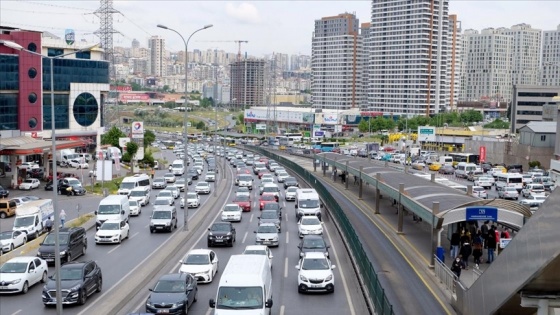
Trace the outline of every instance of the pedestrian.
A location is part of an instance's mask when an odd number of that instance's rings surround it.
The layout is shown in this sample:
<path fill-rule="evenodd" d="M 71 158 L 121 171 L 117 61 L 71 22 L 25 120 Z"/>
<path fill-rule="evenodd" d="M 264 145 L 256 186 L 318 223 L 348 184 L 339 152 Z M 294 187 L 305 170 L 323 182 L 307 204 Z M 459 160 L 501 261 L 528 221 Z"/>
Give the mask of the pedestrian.
<path fill-rule="evenodd" d="M 481 232 L 479 229 L 476 235 L 473 239 L 473 255 L 475 266 L 478 269 L 481 262 L 480 258 L 483 254 L 483 241 L 482 237 Z"/>
<path fill-rule="evenodd" d="M 470 256 L 472 253 L 472 247 L 469 242 L 467 242 L 463 244 L 460 251 L 460 255 L 463 259 L 464 265 L 465 265 L 465 269 L 468 270 L 468 260 Z"/>
<path fill-rule="evenodd" d="M 342 183 L 345 183 L 346 177 L 346 171 L 343 171 L 341 175 Z"/>
<path fill-rule="evenodd" d="M 482 237 L 484 241 L 484 248 L 487 248 L 487 245 L 486 240 L 488 236 L 489 228 L 488 223 L 489 225 L 489 221 L 488 220 L 484 222 L 484 223 L 481 227 L 481 229 Z"/>
<path fill-rule="evenodd" d="M 509 239 L 511 236 L 508 229 L 506 228 L 501 234 L 501 238 L 504 239 Z"/>
<path fill-rule="evenodd" d="M 496 242 L 496 237 L 495 228 L 496 227 L 492 226 L 488 234 L 486 241 L 486 246 L 488 250 L 487 264 L 488 263 L 492 263 L 494 259 L 494 252 L 496 248 L 497 243 Z"/>
<path fill-rule="evenodd" d="M 333 172 L 333 177 L 336 182 L 337 171 L 336 167 Z"/>
<path fill-rule="evenodd" d="M 152 168 L 151 173 L 151 178 L 154 179 L 155 172 L 154 168 Z"/>
<path fill-rule="evenodd" d="M 450 242 L 451 246 L 451 252 L 450 250 L 451 259 L 453 259 L 459 255 L 459 249 L 461 238 L 460 240 L 460 235 L 458 230 L 457 230 L 452 234 Z"/>
<path fill-rule="evenodd" d="M 464 265 L 461 257 L 459 254 L 452 263 L 451 270 L 457 277 L 457 279 L 459 279 L 461 274 L 462 269 L 464 269 Z"/>
<path fill-rule="evenodd" d="M 359 177 L 355 175 L 354 178 L 354 185 L 358 185 L 359 183 L 358 184 Z"/>
<path fill-rule="evenodd" d="M 53 225 L 53 221 L 52 221 L 50 216 L 49 216 L 46 221 L 45 223 L 45 227 L 48 233 L 51 232 Z"/>
<path fill-rule="evenodd" d="M 60 216 L 61 226 L 63 229 L 64 227 L 64 226 L 66 219 L 66 213 L 64 209 L 62 209 L 59 215 Z"/>

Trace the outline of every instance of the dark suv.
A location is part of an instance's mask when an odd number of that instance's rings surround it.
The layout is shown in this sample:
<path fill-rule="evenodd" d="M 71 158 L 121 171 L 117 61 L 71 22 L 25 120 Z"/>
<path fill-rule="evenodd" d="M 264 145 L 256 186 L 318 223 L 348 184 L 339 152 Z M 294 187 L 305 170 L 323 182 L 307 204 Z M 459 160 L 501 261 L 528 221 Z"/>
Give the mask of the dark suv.
<path fill-rule="evenodd" d="M 207 238 L 207 246 L 209 247 L 217 245 L 226 245 L 232 247 L 236 239 L 236 232 L 231 222 L 216 222 L 207 230 L 209 230 Z"/>
<path fill-rule="evenodd" d="M 68 177 L 59 180 L 57 188 L 59 193 L 59 194 L 74 195 L 84 195 L 86 192 L 84 188 L 82 186 L 79 180 L 78 180 L 74 178 Z"/>
<path fill-rule="evenodd" d="M 329 259 L 329 253 L 328 249 L 331 247 L 326 244 L 324 238 L 320 235 L 304 235 L 298 246 L 300 255 L 302 257 L 308 252 L 319 252 L 323 253 Z"/>
<path fill-rule="evenodd" d="M 7 190 L 2 186 L 0 186 L 0 197 L 3 198 L 7 198 L 9 195 L 9 191 Z"/>
<path fill-rule="evenodd" d="M 83 227 L 76 227 L 72 228 L 61 228 L 59 231 L 59 241 L 61 262 L 70 262 L 82 255 L 85 255 L 87 247 L 87 241 L 86 232 Z M 54 248 L 55 240 L 55 234 L 52 230 L 45 238 L 41 244 L 37 253 L 37 256 L 45 260 L 49 264 L 54 264 L 55 260 Z"/>
<path fill-rule="evenodd" d="M 87 261 L 83 262 L 74 262 L 63 265 L 60 269 L 60 277 L 62 296 L 62 304 L 78 304 L 83 305 L 89 296 L 96 292 L 101 292 L 102 288 L 102 272 L 98 265 L 93 261 Z M 42 300 L 45 306 L 56 305 L 56 279 L 52 275 L 49 282 L 44 286 L 42 294 Z"/>

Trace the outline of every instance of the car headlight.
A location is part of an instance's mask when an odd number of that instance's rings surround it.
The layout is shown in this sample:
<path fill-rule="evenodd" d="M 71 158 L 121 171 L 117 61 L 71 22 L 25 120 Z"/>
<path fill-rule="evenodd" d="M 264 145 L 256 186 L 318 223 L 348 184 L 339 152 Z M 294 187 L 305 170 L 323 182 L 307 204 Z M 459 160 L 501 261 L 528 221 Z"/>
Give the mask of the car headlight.
<path fill-rule="evenodd" d="M 211 232 L 209 232 L 209 236 L 213 236 L 213 233 Z"/>
<path fill-rule="evenodd" d="M 70 287 L 70 291 L 76 291 L 80 290 L 81 286 L 79 283 L 78 285 L 76 285 L 71 288 Z"/>
<path fill-rule="evenodd" d="M 153 307 L 153 305 L 151 301 L 151 300 L 148 299 L 146 302 L 146 306 Z"/>
<path fill-rule="evenodd" d="M 59 254 L 62 256 L 66 255 L 66 251 L 61 251 Z"/>
<path fill-rule="evenodd" d="M 306 277 L 305 276 L 300 274 L 300 280 L 303 281 L 308 281 Z"/>
<path fill-rule="evenodd" d="M 41 256 L 41 252 L 38 251 L 37 254 L 37 256 Z"/>
<path fill-rule="evenodd" d="M 326 281 L 331 281 L 333 279 L 333 275 L 332 274 L 328 276 L 327 277 L 325 280 Z"/>
<path fill-rule="evenodd" d="M 121 234 L 117 234 L 113 235 L 113 238 L 119 237 L 120 235 Z"/>
<path fill-rule="evenodd" d="M 232 234 L 233 233 L 229 232 L 228 231 L 227 236 L 231 236 Z"/>
<path fill-rule="evenodd" d="M 273 241 L 278 241 L 278 236 L 277 236 L 273 238 Z"/>
<path fill-rule="evenodd" d="M 176 308 L 181 307 L 184 305 L 184 302 L 176 302 L 178 303 L 174 303 L 172 306 L 172 308 Z"/>
<path fill-rule="evenodd" d="M 14 279 L 16 280 L 12 280 L 12 284 L 17 284 L 22 281 L 20 280 L 22 279 Z"/>

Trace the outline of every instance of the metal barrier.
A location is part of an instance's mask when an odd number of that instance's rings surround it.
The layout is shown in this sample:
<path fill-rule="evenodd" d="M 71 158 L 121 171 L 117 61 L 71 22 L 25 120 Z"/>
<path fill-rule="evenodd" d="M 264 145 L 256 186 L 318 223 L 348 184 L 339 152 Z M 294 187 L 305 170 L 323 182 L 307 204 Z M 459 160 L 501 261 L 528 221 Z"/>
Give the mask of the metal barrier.
<path fill-rule="evenodd" d="M 435 259 L 434 270 L 436 278 L 440 280 L 440 282 L 444 284 L 447 289 L 454 293 L 455 293 L 456 285 L 459 279 L 458 278 L 436 255 L 434 255 Z"/>
<path fill-rule="evenodd" d="M 319 193 L 331 216 L 335 221 L 345 241 L 350 252 L 354 259 L 358 274 L 362 276 L 362 282 L 369 300 L 369 304 L 373 306 L 375 314 L 384 315 L 394 315 L 393 308 L 386 296 L 375 270 L 362 246 L 362 240 L 358 236 L 353 228 L 351 223 L 337 201 L 323 184 L 315 178 L 313 174 L 294 162 L 281 156 L 258 147 L 247 146 L 252 150 L 277 161 L 292 170 L 313 187 Z"/>

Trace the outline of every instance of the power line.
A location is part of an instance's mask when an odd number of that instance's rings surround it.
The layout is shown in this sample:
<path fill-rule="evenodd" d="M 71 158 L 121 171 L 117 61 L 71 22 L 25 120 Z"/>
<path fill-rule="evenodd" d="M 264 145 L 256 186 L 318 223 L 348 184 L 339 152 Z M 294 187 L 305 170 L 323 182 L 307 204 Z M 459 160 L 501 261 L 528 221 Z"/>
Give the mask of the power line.
<path fill-rule="evenodd" d="M 55 14 L 64 15 L 75 15 L 75 13 L 65 12 L 60 12 L 48 11 L 50 12 L 42 11 L 36 11 L 26 10 L 14 9 L 4 8 L 1 10 L 8 11 L 21 12 L 38 14 L 47 15 Z"/>
<path fill-rule="evenodd" d="M 127 16 L 122 13 L 120 13 L 122 16 L 134 25 L 139 29 L 143 31 L 145 33 L 150 36 L 152 36 L 152 34 L 151 34 L 140 26 L 141 25 L 136 24 L 133 20 L 129 19 Z"/>
<path fill-rule="evenodd" d="M 66 6 L 49 3 L 44 3 L 32 1 L 23 0 L 19 0 L 18 2 L 22 2 L 32 4 L 45 6 L 63 8 L 75 10 L 87 11 L 91 12 L 93 10 L 89 9 L 81 8 L 76 7 Z"/>

